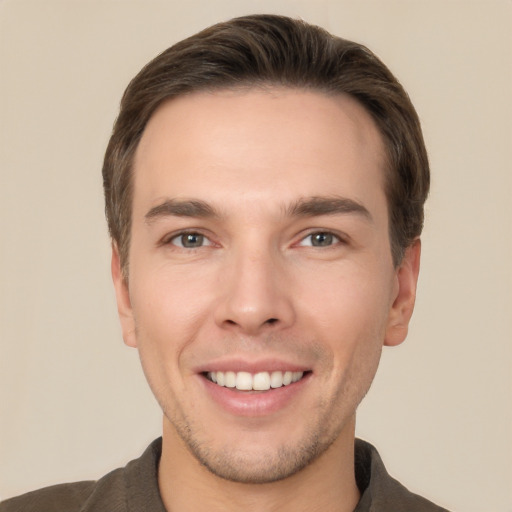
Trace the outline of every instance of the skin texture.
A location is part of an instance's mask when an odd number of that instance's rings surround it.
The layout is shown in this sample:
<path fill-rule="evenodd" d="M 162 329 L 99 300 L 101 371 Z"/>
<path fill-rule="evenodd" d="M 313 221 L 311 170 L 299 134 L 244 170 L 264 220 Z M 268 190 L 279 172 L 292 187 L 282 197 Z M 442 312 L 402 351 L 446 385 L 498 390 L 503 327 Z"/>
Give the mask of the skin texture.
<path fill-rule="evenodd" d="M 353 473 L 353 445 L 356 408 L 368 389 L 376 371 L 383 344 L 396 345 L 404 340 L 414 304 L 420 249 L 419 240 L 410 247 L 398 269 L 392 265 L 384 184 L 384 151 L 381 136 L 367 112 L 351 98 L 278 88 L 198 93 L 168 101 L 151 117 L 136 154 L 131 241 L 128 282 L 123 280 L 116 247 L 113 251 L 112 269 L 125 344 L 138 348 L 146 377 L 164 412 L 164 441 L 158 481 L 168 510 L 198 510 L 207 502 L 209 510 L 238 510 L 242 505 L 249 510 L 353 510 L 359 497 Z M 259 394 L 227 391 L 208 381 L 203 372 L 230 369 L 264 370 L 271 366 L 306 370 L 306 377 L 283 395 L 283 389 Z"/>

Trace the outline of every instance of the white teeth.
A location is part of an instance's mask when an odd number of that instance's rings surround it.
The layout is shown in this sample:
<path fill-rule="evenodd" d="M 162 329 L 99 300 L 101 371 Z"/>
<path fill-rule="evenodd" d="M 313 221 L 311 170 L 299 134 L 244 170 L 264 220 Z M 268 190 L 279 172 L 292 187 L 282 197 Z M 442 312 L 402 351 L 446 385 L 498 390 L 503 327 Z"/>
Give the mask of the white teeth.
<path fill-rule="evenodd" d="M 236 374 L 230 371 L 225 373 L 224 382 L 225 387 L 234 388 L 236 385 Z"/>
<path fill-rule="evenodd" d="M 211 381 L 221 386 L 247 391 L 254 390 L 261 391 L 265 391 L 271 388 L 278 388 L 299 381 L 303 376 L 305 372 L 295 372 L 289 371 L 283 372 L 279 371 L 269 372 L 261 372 L 254 374 L 246 372 L 231 372 L 233 371 L 223 372 L 218 371 L 216 372 L 210 372 L 206 375 Z"/>
<path fill-rule="evenodd" d="M 268 372 L 261 372 L 254 375 L 252 381 L 252 388 L 255 390 L 266 390 L 270 389 L 271 381 L 271 380 L 270 376 Z"/>
<path fill-rule="evenodd" d="M 274 373 L 273 371 L 270 377 L 270 384 L 272 388 L 278 388 L 282 386 L 283 384 L 283 373 L 279 371 L 275 371 Z"/>
<path fill-rule="evenodd" d="M 250 373 L 246 372 L 238 372 L 236 375 L 236 388 L 240 390 L 250 390 L 252 389 L 253 381 L 252 376 Z"/>
<path fill-rule="evenodd" d="M 296 382 L 300 380 L 302 377 L 303 376 L 303 372 L 293 372 L 292 375 L 292 382 Z"/>

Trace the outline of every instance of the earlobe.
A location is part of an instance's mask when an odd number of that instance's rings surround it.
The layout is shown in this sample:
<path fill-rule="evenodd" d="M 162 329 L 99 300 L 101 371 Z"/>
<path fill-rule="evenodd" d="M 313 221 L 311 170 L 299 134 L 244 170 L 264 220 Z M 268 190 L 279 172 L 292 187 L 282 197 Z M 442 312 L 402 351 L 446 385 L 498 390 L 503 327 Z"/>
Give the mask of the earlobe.
<path fill-rule="evenodd" d="M 121 266 L 119 251 L 115 242 L 113 242 L 112 245 L 111 271 L 116 297 L 119 318 L 120 320 L 123 338 L 126 345 L 133 347 L 137 347 L 135 332 L 135 326 L 129 293 L 128 284 L 123 274 Z"/>
<path fill-rule="evenodd" d="M 406 250 L 402 261 L 396 272 L 397 286 L 397 292 L 389 314 L 388 323 L 384 345 L 390 346 L 394 346 L 403 342 L 407 335 L 409 322 L 413 313 L 420 265 L 421 245 L 420 239 L 416 239 Z"/>

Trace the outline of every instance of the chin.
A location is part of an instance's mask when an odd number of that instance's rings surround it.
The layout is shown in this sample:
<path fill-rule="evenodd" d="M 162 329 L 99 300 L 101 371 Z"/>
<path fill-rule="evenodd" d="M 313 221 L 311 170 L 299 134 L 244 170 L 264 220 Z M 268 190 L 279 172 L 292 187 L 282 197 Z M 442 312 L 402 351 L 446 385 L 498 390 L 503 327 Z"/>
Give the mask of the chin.
<path fill-rule="evenodd" d="M 217 477 L 234 482 L 248 484 L 262 484 L 274 482 L 288 478 L 299 472 L 309 465 L 316 459 L 329 447 L 331 443 L 323 444 L 314 439 L 308 439 L 301 444 L 293 446 L 280 446 L 274 449 L 258 449 L 251 452 L 237 447 L 231 447 L 213 451 L 203 448 L 199 443 L 187 442 L 188 447 L 200 464 Z"/>
<path fill-rule="evenodd" d="M 213 475 L 232 482 L 247 484 L 266 484 L 286 479 L 300 472 L 320 458 L 336 441 L 349 422 L 338 423 L 337 427 L 324 418 L 323 425 L 303 425 L 304 431 L 285 432 L 278 436 L 273 433 L 241 431 L 226 435 L 221 439 L 212 440 L 213 431 L 207 434 L 196 428 L 193 422 L 172 420 L 167 416 L 174 435 L 194 458 Z"/>

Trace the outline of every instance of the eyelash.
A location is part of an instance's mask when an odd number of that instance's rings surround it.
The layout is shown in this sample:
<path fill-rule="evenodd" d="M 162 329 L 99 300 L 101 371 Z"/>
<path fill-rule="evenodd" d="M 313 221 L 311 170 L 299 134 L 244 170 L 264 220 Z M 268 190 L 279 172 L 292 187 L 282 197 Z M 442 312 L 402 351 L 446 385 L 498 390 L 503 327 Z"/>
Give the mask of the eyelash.
<path fill-rule="evenodd" d="M 163 239 L 160 245 L 171 245 L 180 250 L 193 251 L 206 247 L 210 247 L 216 245 L 207 236 L 199 231 L 188 230 L 177 233 Z M 346 240 L 339 235 L 327 230 L 317 230 L 309 233 L 300 239 L 299 242 L 293 245 L 301 247 L 307 247 L 323 249 L 332 248 L 340 244 L 345 244 Z M 186 247 L 183 243 L 183 238 L 187 236 L 201 237 L 201 245 L 194 247 Z M 326 245 L 314 245 L 312 237 L 322 235 L 326 237 L 329 243 Z M 181 240 L 181 244 L 176 243 L 177 240 Z M 304 243 L 309 239 L 310 243 Z"/>
<path fill-rule="evenodd" d="M 336 246 L 336 245 L 345 243 L 345 240 L 341 236 L 336 234 L 331 231 L 325 230 L 317 230 L 310 233 L 304 237 L 299 241 L 298 245 L 304 247 L 311 247 L 326 248 Z M 327 245 L 313 245 L 312 238 L 312 237 L 322 235 L 327 237 L 332 242 Z M 310 239 L 312 243 L 305 245 L 302 243 L 308 239 Z"/>
<path fill-rule="evenodd" d="M 162 240 L 161 245 L 172 245 L 180 249 L 191 251 L 192 250 L 215 245 L 208 237 L 199 231 L 188 230 L 190 231 L 184 231 L 171 235 L 173 236 L 166 237 Z M 177 240 L 182 240 L 187 236 L 192 236 L 201 237 L 203 240 L 208 242 L 207 244 L 203 244 L 197 247 L 187 247 L 182 244 L 180 245 L 173 243 Z"/>

